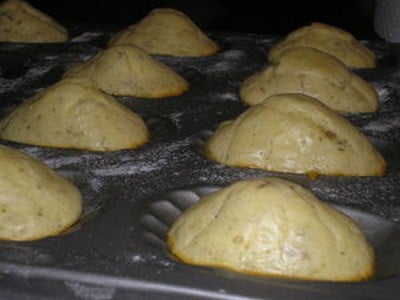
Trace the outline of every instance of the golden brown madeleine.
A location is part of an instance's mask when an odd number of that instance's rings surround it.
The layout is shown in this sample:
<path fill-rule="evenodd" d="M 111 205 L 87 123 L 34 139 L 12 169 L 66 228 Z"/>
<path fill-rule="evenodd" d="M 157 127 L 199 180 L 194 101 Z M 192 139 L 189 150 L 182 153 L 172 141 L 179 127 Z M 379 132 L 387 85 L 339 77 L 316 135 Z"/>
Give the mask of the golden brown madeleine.
<path fill-rule="evenodd" d="M 139 22 L 130 26 L 117 34 L 109 41 L 110 46 L 125 44 L 130 44 L 135 45 L 143 49 L 150 54 L 160 55 L 181 56 L 206 56 L 214 54 L 219 50 L 219 46 L 212 40 L 185 14 L 178 10 L 170 8 L 158 8 L 151 11 Z"/>
<path fill-rule="evenodd" d="M 34 240 L 56 235 L 67 229 L 77 221 L 81 213 L 82 207 L 82 198 L 78 189 L 72 184 L 46 165 L 38 160 L 12 148 L 0 145 L 0 239 L 5 240 L 23 241 Z"/>
<path fill-rule="evenodd" d="M 304 94 L 316 98 L 334 110 L 344 112 L 373 112 L 377 110 L 379 105 L 379 98 L 377 93 L 373 86 L 351 71 L 339 60 L 333 56 L 325 52 L 312 48 L 299 47 L 301 48 L 291 48 L 282 52 L 275 63 L 266 67 L 261 71 L 254 74 L 242 82 L 240 89 L 240 96 L 245 103 L 252 105 L 259 103 L 264 99 L 274 94 L 289 93 L 295 93 Z"/>
<path fill-rule="evenodd" d="M 113 97 L 98 90 L 91 81 L 80 79 L 64 79 L 45 89 L 31 98 L 25 101 L 0 122 L 0 138 L 16 142 L 50 147 L 79 149 L 97 151 L 109 151 L 138 148 L 149 140 L 149 136 L 147 128 L 141 117 L 120 103 Z"/>
<path fill-rule="evenodd" d="M 189 86 L 188 82 L 171 68 L 164 64 L 156 60 L 143 50 L 135 46 L 129 45 L 121 45 L 110 47 L 101 51 L 88 61 L 77 65 L 68 70 L 63 78 L 84 78 L 92 80 L 99 89 L 109 94 L 124 96 L 132 96 L 148 98 L 160 98 L 179 95 L 188 90 Z"/>
<path fill-rule="evenodd" d="M 205 155 L 211 159 L 230 166 L 257 168 L 271 171 L 297 173 L 351 176 L 367 176 L 384 175 L 386 168 L 386 163 L 384 159 L 369 141 L 366 136 L 347 120 L 321 102 L 311 97 L 298 94 L 282 94 L 269 97 L 259 104 L 251 107 L 233 120 L 222 123 L 205 145 Z"/>
<path fill-rule="evenodd" d="M 332 206 L 320 200 L 312 193 L 299 185 L 286 180 L 274 178 L 261 178 L 238 181 L 216 192 L 205 196 L 185 211 L 172 225 L 167 236 L 167 243 L 171 252 L 179 259 L 189 264 L 218 267 L 249 274 L 313 280 L 338 281 L 360 281 L 372 277 L 375 270 L 374 251 L 365 238 L 364 234 L 355 222 Z"/>
<path fill-rule="evenodd" d="M 66 29 L 51 17 L 22 0 L 6 0 L 0 4 L 0 41 L 11 42 L 41 43 L 58 42 L 63 42 L 68 40 L 68 33 Z"/>
<path fill-rule="evenodd" d="M 268 59 L 272 62 L 277 62 L 282 52 L 288 49 L 300 47 L 308 47 L 315 48 L 328 53 L 336 57 L 340 60 L 347 66 L 353 68 L 371 68 L 376 67 L 376 59 L 375 55 L 372 51 L 359 41 L 350 33 L 334 26 L 322 23 L 315 22 L 310 25 L 299 28 L 286 36 L 286 37 L 271 48 L 268 54 Z"/>

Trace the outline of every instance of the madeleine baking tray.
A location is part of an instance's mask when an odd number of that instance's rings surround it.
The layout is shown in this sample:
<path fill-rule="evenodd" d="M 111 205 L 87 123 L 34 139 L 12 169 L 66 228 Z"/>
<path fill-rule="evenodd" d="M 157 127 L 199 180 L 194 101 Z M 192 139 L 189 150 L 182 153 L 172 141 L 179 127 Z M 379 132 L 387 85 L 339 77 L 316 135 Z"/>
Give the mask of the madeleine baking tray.
<path fill-rule="evenodd" d="M 95 152 L 46 148 L 1 141 L 43 161 L 78 186 L 84 196 L 84 210 L 78 224 L 62 235 L 31 242 L 0 242 L 0 298 L 6 299 L 295 299 L 396 299 L 400 293 L 400 147 L 400 69 L 397 59 L 397 49 L 379 40 L 364 41 L 378 56 L 379 68 L 353 71 L 374 85 L 379 94 L 381 107 L 378 112 L 361 114 L 343 114 L 366 135 L 388 161 L 388 174 L 380 177 L 349 177 L 321 176 L 313 181 L 304 175 L 273 173 L 260 170 L 228 167 L 206 159 L 202 151 L 203 143 L 220 122 L 233 118 L 246 109 L 238 97 L 239 84 L 247 77 L 267 65 L 266 53 L 279 37 L 240 33 L 210 33 L 210 37 L 220 44 L 221 50 L 214 56 L 193 58 L 155 57 L 176 70 L 190 82 L 190 90 L 181 96 L 155 100 L 130 97 L 116 98 L 143 117 L 150 130 L 151 141 L 139 149 L 103 153 Z M 185 209 L 204 195 L 239 179 L 274 175 L 291 180 L 311 190 L 322 200 L 331 203 L 357 221 L 376 250 L 377 275 L 369 281 L 356 283 L 339 283 L 295 280 L 245 275 L 213 268 L 199 267 L 183 264 L 170 255 L 165 244 L 165 235 L 170 225 Z M 104 29 L 76 33 L 69 43 L 53 44 L 0 44 L 0 117 L 4 116 L 24 100 L 60 79 L 64 71 L 73 64 L 86 60 L 103 48 L 113 33 Z"/>

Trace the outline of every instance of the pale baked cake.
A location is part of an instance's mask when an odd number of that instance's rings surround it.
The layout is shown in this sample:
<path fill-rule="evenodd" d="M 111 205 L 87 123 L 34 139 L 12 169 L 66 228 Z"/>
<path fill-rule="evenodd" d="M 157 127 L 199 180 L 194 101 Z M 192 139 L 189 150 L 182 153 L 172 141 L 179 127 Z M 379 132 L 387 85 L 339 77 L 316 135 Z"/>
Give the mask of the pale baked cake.
<path fill-rule="evenodd" d="M 249 108 L 236 118 L 222 123 L 206 143 L 205 148 L 205 155 L 212 160 L 231 166 L 255 168 L 271 171 L 293 173 L 302 173 L 312 175 L 369 176 L 384 175 L 386 168 L 386 161 L 370 142 L 366 136 L 346 119 L 319 101 L 311 97 L 299 94 L 280 94 L 271 96 L 260 103 Z"/>
<path fill-rule="evenodd" d="M 34 7 L 27 2 L 20 0 L 5 0 L 0 5 L 0 41 L 9 42 L 40 43 L 64 42 L 68 40 L 69 36 L 66 29 L 50 16 Z"/>
<path fill-rule="evenodd" d="M 245 79 L 240 86 L 240 94 L 241 98 L 246 104 L 253 105 L 259 103 L 266 98 L 275 94 L 288 93 L 295 93 L 304 94 L 316 98 L 334 110 L 344 112 L 373 112 L 377 110 L 379 106 L 379 98 L 374 86 L 354 73 L 339 60 L 333 56 L 325 52 L 320 51 L 315 48 L 300 47 L 298 48 L 291 48 L 282 52 L 275 63 L 267 66 L 262 70 Z"/>
<path fill-rule="evenodd" d="M 337 27 L 327 24 L 316 22 L 309 25 L 304 26 L 290 33 L 283 39 L 274 45 L 268 52 L 268 59 L 273 62 L 276 62 L 281 53 L 287 49 L 301 47 L 308 47 L 315 48 L 328 53 L 336 57 L 340 60 L 347 66 L 353 68 L 372 68 L 376 67 L 376 56 L 370 49 L 358 40 L 350 33 Z"/>
<path fill-rule="evenodd" d="M 151 11 L 141 20 L 125 29 L 113 36 L 109 43 L 110 46 L 125 44 L 132 44 L 137 46 L 154 55 L 185 56 L 190 56 L 194 57 L 211 55 L 216 53 L 219 49 L 217 43 L 212 40 L 183 12 L 172 8 L 158 8 Z"/>
<path fill-rule="evenodd" d="M 38 160 L 10 147 L 0 145 L 0 240 L 24 241 L 35 240 L 51 236 L 58 235 L 67 229 L 77 221 L 80 216 L 82 208 L 82 197 L 80 192 L 74 184 L 65 179 L 45 164 Z"/>
<path fill-rule="evenodd" d="M 109 94 L 123 96 L 131 96 L 149 98 L 161 98 L 180 95 L 189 89 L 189 83 L 173 69 L 162 63 L 156 60 L 143 50 L 135 46 L 129 45 L 117 45 L 101 51 L 96 55 L 87 61 L 76 65 L 68 70 L 64 75 L 64 78 L 84 78 L 92 80 L 99 89 Z"/>
<path fill-rule="evenodd" d="M 173 223 L 168 232 L 167 243 L 171 252 L 184 263 L 222 268 L 248 274 L 312 280 L 339 281 L 360 281 L 372 277 L 375 270 L 374 251 L 362 231 L 352 219 L 318 198 L 308 190 L 290 181 L 274 178 L 261 178 L 238 181 L 218 191 L 203 197 L 190 207 Z"/>
<path fill-rule="evenodd" d="M 31 98 L 26 100 L 16 108 L 0 122 L 0 138 L 16 142 L 48 147 L 65 148 L 98 151 L 111 151 L 137 148 L 148 142 L 149 136 L 147 127 L 140 115 L 118 102 L 114 97 L 98 90 L 90 80 L 76 79 L 64 79 L 46 88 Z"/>

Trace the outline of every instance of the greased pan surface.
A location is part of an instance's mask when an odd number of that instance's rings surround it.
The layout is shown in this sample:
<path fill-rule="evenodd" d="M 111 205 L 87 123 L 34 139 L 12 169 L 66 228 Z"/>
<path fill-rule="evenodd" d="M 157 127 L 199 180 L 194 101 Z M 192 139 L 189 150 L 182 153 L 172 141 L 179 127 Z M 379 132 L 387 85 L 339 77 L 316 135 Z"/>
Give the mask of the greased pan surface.
<path fill-rule="evenodd" d="M 228 167 L 206 159 L 202 152 L 203 143 L 220 122 L 233 118 L 246 109 L 238 97 L 239 85 L 245 78 L 267 65 L 266 53 L 279 37 L 239 33 L 215 33 L 209 35 L 222 46 L 216 55 L 198 58 L 154 57 L 173 68 L 190 82 L 190 90 L 181 96 L 158 100 L 124 97 L 116 98 L 143 117 L 150 130 L 151 141 L 139 149 L 104 153 L 46 148 L 0 141 L 30 154 L 51 166 L 78 186 L 84 196 L 84 211 L 79 223 L 63 235 L 32 242 L 0 242 L 0 295 L 5 299 L 127 299 L 234 299 L 393 299 L 400 293 L 400 188 L 399 138 L 400 132 L 400 68 L 396 60 L 398 50 L 380 41 L 365 42 L 379 57 L 379 68 L 354 71 L 375 86 L 379 94 L 381 107 L 377 113 L 343 115 L 367 135 L 388 161 L 388 173 L 381 177 L 338 177 L 322 176 L 314 180 L 304 176 Z M 226 271 L 182 264 L 169 254 L 165 245 L 165 234 L 168 227 L 184 210 L 203 195 L 216 190 L 236 180 L 262 176 L 276 176 L 294 181 L 313 191 L 321 199 L 333 204 L 356 220 L 376 250 L 377 258 L 377 275 L 371 281 L 359 283 L 335 283 L 248 276 Z M 64 71 L 73 64 L 86 60 L 105 46 L 112 33 L 105 31 L 88 31 L 80 34 L 67 43 L 43 45 L 0 43 L 0 117 L 4 116 L 24 100 L 60 79 Z"/>

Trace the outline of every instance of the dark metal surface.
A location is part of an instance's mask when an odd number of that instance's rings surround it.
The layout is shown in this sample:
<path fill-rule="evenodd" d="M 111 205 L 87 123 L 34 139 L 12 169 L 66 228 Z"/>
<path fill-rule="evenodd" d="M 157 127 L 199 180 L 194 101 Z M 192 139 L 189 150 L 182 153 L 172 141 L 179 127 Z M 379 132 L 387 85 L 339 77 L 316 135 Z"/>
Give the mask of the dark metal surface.
<path fill-rule="evenodd" d="M 176 58 L 159 56 L 155 58 L 172 67 L 190 82 L 191 89 L 182 96 L 157 100 L 123 97 L 117 99 L 144 117 L 151 133 L 151 141 L 140 149 L 105 153 L 45 148 L 1 141 L 43 161 L 74 182 L 81 189 L 84 199 L 84 212 L 79 223 L 66 234 L 33 242 L 0 242 L 0 299 L 252 299 L 396 299 L 400 292 L 400 185 L 399 143 L 400 133 L 400 70 L 397 65 L 395 52 L 389 44 L 374 40 L 367 43 L 379 57 L 379 68 L 371 70 L 354 70 L 375 86 L 380 96 L 381 107 L 377 113 L 344 115 L 366 134 L 388 161 L 388 173 L 381 177 L 338 177 L 322 176 L 312 181 L 306 176 L 227 167 L 208 160 L 201 154 L 204 140 L 220 122 L 233 118 L 246 109 L 238 97 L 239 85 L 244 79 L 266 65 L 266 52 L 278 37 L 248 34 L 210 34 L 221 46 L 221 51 L 214 56 L 198 58 Z M 363 283 L 334 283 L 247 276 L 220 270 L 185 265 L 172 258 L 164 244 L 165 233 L 171 223 L 185 208 L 202 195 L 239 179 L 262 176 L 277 176 L 294 181 L 313 191 L 321 199 L 336 205 L 358 222 L 376 249 L 378 266 L 376 278 Z M 112 33 L 91 31 L 79 34 L 70 42 L 63 44 L 34 45 L 0 43 L 0 117 L 4 116 L 24 100 L 60 79 L 64 71 L 73 64 L 87 59 L 104 47 Z"/>

